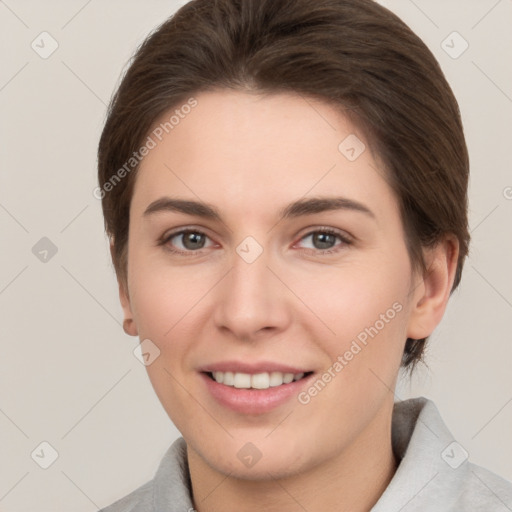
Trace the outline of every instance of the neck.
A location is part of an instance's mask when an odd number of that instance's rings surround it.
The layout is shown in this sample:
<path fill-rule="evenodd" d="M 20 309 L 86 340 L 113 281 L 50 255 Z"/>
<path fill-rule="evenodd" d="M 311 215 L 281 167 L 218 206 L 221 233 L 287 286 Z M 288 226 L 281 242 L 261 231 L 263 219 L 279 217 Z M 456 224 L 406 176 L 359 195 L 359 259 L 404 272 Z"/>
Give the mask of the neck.
<path fill-rule="evenodd" d="M 385 418 L 376 418 L 343 452 L 316 466 L 298 474 L 279 478 L 272 478 L 269 472 L 269 479 L 256 481 L 227 476 L 215 470 L 203 460 L 199 454 L 188 447 L 187 454 L 191 478 L 195 511 L 200 512 L 229 512 L 239 510 L 249 512 L 265 510 L 271 512 L 294 512 L 298 510 L 367 512 L 373 507 L 387 487 L 397 469 L 399 461 L 395 458 L 391 443 L 391 410 Z"/>

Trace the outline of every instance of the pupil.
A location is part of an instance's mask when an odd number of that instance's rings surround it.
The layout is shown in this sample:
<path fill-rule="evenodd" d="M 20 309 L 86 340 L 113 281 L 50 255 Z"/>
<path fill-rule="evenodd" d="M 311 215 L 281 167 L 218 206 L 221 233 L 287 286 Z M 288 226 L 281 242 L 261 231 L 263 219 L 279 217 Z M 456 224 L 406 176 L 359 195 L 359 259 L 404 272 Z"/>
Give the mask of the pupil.
<path fill-rule="evenodd" d="M 195 249 L 200 248 L 202 247 L 201 240 L 202 235 L 197 233 L 188 233 L 186 234 L 185 235 L 184 242 L 184 246 L 189 249 Z M 194 243 L 199 243 L 199 248 L 198 246 L 194 246 Z M 191 244 L 188 243 L 191 242 Z"/>
<path fill-rule="evenodd" d="M 327 233 L 316 233 L 318 234 L 314 235 L 314 240 L 319 242 L 321 246 L 316 248 L 323 249 L 328 249 L 333 247 L 329 244 L 333 241 L 334 235 Z M 332 239 L 329 241 L 325 241 L 326 237 Z"/>
<path fill-rule="evenodd" d="M 184 240 L 184 245 L 189 249 L 194 249 L 201 248 L 204 242 L 202 239 L 202 235 L 197 233 L 186 233 Z M 315 245 L 320 246 L 316 248 L 325 249 L 331 248 L 331 245 L 334 241 L 334 235 L 327 233 L 318 233 L 314 235 Z M 196 245 L 193 244 L 199 244 L 199 247 Z"/>

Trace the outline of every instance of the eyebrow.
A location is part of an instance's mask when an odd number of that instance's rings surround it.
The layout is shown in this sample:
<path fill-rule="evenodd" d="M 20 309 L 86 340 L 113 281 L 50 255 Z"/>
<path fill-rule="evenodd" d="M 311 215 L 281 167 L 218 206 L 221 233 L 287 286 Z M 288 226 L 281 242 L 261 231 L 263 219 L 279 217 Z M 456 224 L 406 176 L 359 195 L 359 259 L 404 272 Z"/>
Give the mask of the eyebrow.
<path fill-rule="evenodd" d="M 344 210 L 360 212 L 376 220 L 375 214 L 364 204 L 354 200 L 342 197 L 314 197 L 312 198 L 300 199 L 289 204 L 279 211 L 279 219 L 282 220 L 329 211 Z M 161 197 L 150 204 L 143 213 L 145 217 L 157 213 L 171 211 L 223 222 L 221 215 L 217 209 L 212 205 L 207 203 L 184 199 L 165 197 Z"/>

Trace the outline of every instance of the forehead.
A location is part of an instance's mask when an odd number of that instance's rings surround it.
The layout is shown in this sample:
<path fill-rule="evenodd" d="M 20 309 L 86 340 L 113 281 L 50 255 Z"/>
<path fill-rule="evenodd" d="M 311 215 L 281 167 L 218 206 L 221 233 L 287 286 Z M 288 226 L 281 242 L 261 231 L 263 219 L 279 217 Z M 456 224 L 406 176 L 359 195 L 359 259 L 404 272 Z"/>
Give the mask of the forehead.
<path fill-rule="evenodd" d="M 328 158 L 332 161 L 339 156 L 338 146 L 341 140 L 352 134 L 363 140 L 364 136 L 342 115 L 326 103 L 294 93 L 263 94 L 226 90 L 216 90 L 195 96 L 196 106 L 181 117 L 171 114 L 184 110 L 184 105 L 175 107 L 161 117 L 155 124 L 152 131 L 157 134 L 160 152 L 165 152 L 165 146 L 174 151 L 167 155 L 177 161 L 183 155 L 187 160 L 209 156 L 215 160 L 232 158 L 245 163 L 244 167 L 250 167 L 253 161 L 258 164 L 266 162 L 273 168 L 273 163 L 282 164 L 285 158 L 293 161 L 299 157 L 313 156 L 319 165 Z M 172 118 L 173 125 L 165 124 Z M 181 151 L 175 151 L 179 144 Z"/>
<path fill-rule="evenodd" d="M 247 211 L 257 204 L 277 207 L 290 200 L 307 195 L 327 195 L 340 194 L 362 202 L 374 201 L 380 196 L 381 207 L 393 207 L 391 193 L 384 179 L 382 167 L 374 160 L 365 137 L 348 118 L 326 103 L 296 94 L 287 93 L 267 95 L 221 90 L 198 94 L 193 108 L 180 110 L 180 105 L 165 113 L 154 125 L 149 135 L 154 140 L 154 146 L 143 159 L 138 172 L 133 201 L 135 207 L 142 207 L 165 193 L 198 198 L 222 206 L 229 206 Z"/>

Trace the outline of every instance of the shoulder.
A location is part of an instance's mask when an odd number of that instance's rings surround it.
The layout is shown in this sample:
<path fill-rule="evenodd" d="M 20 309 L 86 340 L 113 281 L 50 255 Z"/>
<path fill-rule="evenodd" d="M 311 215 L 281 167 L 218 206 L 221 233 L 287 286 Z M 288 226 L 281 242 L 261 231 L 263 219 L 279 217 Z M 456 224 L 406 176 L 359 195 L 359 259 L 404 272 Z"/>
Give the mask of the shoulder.
<path fill-rule="evenodd" d="M 424 512 L 428 511 L 443 512 L 502 512 L 512 511 L 512 483 L 469 460 L 469 454 L 465 448 L 457 442 L 443 420 L 434 402 L 423 396 L 395 403 L 392 421 L 392 444 L 395 454 L 400 461 L 396 472 L 387 488 L 371 512 L 387 512 L 401 510 L 405 512 Z"/>
<path fill-rule="evenodd" d="M 105 508 L 102 509 L 98 512 L 146 512 L 152 510 L 153 492 L 153 480 L 151 480 L 136 489 L 129 494 L 113 503 Z"/>
<path fill-rule="evenodd" d="M 512 483 L 483 467 L 467 462 L 466 478 L 461 487 L 461 492 L 456 503 L 456 510 L 466 510 L 474 512 L 487 512 L 490 510 L 498 512 L 512 510 Z"/>
<path fill-rule="evenodd" d="M 187 450 L 185 440 L 181 437 L 173 442 L 163 457 L 153 478 L 124 497 L 116 501 L 98 512 L 160 512 L 164 510 L 178 510 L 182 511 L 193 510 L 191 485 L 187 457 Z"/>

